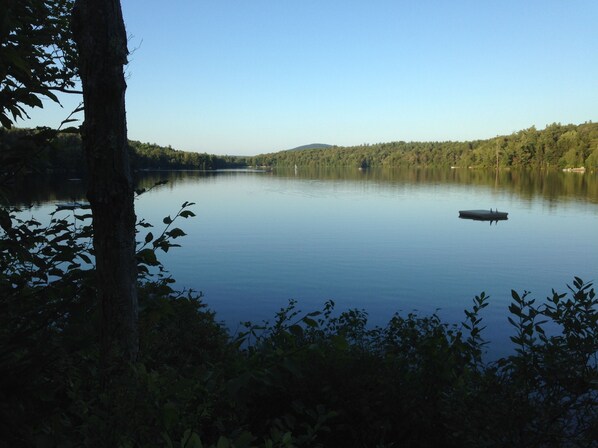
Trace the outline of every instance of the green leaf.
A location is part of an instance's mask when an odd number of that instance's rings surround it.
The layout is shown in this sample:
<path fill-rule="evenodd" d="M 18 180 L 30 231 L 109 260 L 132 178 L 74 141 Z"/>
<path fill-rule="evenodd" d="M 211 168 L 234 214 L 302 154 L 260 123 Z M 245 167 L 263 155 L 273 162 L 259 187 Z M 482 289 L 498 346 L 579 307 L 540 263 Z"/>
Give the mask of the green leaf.
<path fill-rule="evenodd" d="M 312 328 L 316 328 L 318 325 L 316 321 L 308 317 L 304 317 L 303 320 L 303 322 L 307 325 Z"/>
<path fill-rule="evenodd" d="M 169 217 L 171 216 L 168 216 L 163 219 L 163 223 L 168 225 L 172 223 L 174 221 Z"/>
<path fill-rule="evenodd" d="M 53 101 L 59 104 L 60 104 L 60 102 L 57 96 L 49 90 L 46 89 L 44 92 L 44 95 L 51 99 Z"/>
<path fill-rule="evenodd" d="M 91 264 L 92 263 L 90 258 L 86 255 L 83 253 L 79 253 L 78 256 L 85 262 L 89 264 Z"/>
<path fill-rule="evenodd" d="M 167 235 L 174 239 L 175 238 L 183 236 L 187 235 L 186 234 L 184 231 L 179 228 L 175 228 L 168 232 L 167 231 Z"/>
<path fill-rule="evenodd" d="M 166 448 L 174 448 L 172 441 L 170 437 L 167 433 L 162 433 L 162 437 L 165 443 Z"/>
<path fill-rule="evenodd" d="M 172 403 L 166 403 L 162 409 L 162 413 L 164 425 L 166 429 L 170 429 L 175 424 L 178 419 L 179 415 L 177 407 Z"/>
<path fill-rule="evenodd" d="M 250 447 L 251 442 L 254 440 L 254 436 L 249 432 L 247 431 L 243 431 L 239 436 L 235 438 L 234 443 L 235 448 L 241 448 Z"/>
<path fill-rule="evenodd" d="M 218 441 L 216 448 L 231 448 L 230 442 L 229 439 L 228 439 L 223 436 L 221 436 Z"/>
<path fill-rule="evenodd" d="M 146 244 L 153 240 L 153 235 L 150 231 L 146 236 L 145 238 L 145 242 Z"/>
<path fill-rule="evenodd" d="M 514 304 L 510 304 L 508 308 L 509 311 L 513 314 L 519 317 L 521 317 L 522 316 L 521 309 Z"/>
<path fill-rule="evenodd" d="M 185 430 L 185 431 L 181 440 L 181 447 L 183 447 L 184 448 L 189 440 L 190 437 L 192 432 L 191 431 L 190 429 Z"/>
<path fill-rule="evenodd" d="M 300 325 L 294 324 L 296 325 L 291 325 L 289 328 L 290 333 L 298 337 L 302 337 L 303 335 L 303 329 Z"/>
<path fill-rule="evenodd" d="M 9 129 L 11 129 L 12 125 L 12 120 L 9 119 L 8 116 L 3 113 L 0 112 L 0 124 L 6 128 Z"/>
<path fill-rule="evenodd" d="M 143 263 L 153 266 L 158 265 L 159 263 L 156 256 L 155 252 L 151 249 L 148 248 L 141 251 L 137 254 L 138 260 Z"/>
<path fill-rule="evenodd" d="M 520 337 L 515 336 L 511 336 L 510 339 L 512 342 L 518 345 L 522 345 L 523 341 Z"/>
<path fill-rule="evenodd" d="M 184 434 L 181 440 L 181 448 L 203 448 L 203 445 L 199 436 L 197 433 L 193 432 L 188 428 L 184 433 Z"/>
<path fill-rule="evenodd" d="M 337 350 L 344 351 L 348 349 L 349 345 L 345 337 L 344 337 L 340 335 L 334 335 L 331 337 L 331 341 L 333 345 Z"/>
<path fill-rule="evenodd" d="M 42 108 L 43 107 L 43 103 L 42 102 L 36 95 L 32 94 L 25 99 L 23 99 L 23 103 L 24 103 L 32 107 L 38 107 Z"/>
<path fill-rule="evenodd" d="M 10 233 L 12 229 L 12 221 L 10 217 L 10 215 L 5 209 L 1 208 L 0 209 L 0 226 L 6 233 Z"/>
<path fill-rule="evenodd" d="M 193 217 L 197 216 L 190 210 L 184 210 L 178 215 L 184 218 Z"/>

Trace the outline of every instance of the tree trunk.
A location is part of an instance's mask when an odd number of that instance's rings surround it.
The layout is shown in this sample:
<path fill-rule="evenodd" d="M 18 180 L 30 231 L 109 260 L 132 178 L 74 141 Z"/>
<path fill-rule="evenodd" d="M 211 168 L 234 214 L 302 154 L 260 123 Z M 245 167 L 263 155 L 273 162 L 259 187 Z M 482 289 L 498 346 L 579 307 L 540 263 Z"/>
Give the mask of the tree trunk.
<path fill-rule="evenodd" d="M 74 9 L 72 26 L 80 57 L 79 65 L 83 91 L 85 118 L 82 130 L 83 145 L 88 165 L 88 198 L 90 202 L 93 216 L 94 240 L 99 297 L 101 308 L 101 355 L 104 362 L 135 360 L 138 352 L 138 336 L 137 319 L 138 311 L 136 281 L 134 192 L 129 160 L 125 108 L 125 94 L 126 86 L 123 70 L 128 54 L 126 33 L 119 0 L 76 0 Z"/>

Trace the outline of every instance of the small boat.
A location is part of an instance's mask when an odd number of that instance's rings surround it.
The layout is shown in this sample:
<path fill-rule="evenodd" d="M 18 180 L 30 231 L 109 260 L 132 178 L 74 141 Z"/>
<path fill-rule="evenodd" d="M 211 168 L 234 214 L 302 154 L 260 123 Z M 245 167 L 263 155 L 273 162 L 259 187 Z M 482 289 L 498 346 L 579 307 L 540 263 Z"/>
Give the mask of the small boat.
<path fill-rule="evenodd" d="M 483 221 L 489 221 L 508 220 L 508 213 L 490 209 L 491 210 L 465 210 L 459 211 L 459 218 L 478 220 Z"/>

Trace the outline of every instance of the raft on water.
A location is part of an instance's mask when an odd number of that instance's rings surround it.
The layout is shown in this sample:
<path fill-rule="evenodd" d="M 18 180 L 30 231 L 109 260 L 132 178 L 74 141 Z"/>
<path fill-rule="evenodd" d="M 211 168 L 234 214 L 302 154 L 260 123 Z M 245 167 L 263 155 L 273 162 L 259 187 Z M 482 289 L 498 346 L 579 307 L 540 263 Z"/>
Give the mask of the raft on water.
<path fill-rule="evenodd" d="M 485 221 L 489 221 L 508 220 L 508 213 L 490 209 L 491 210 L 465 210 L 459 211 L 459 218 L 478 220 Z"/>

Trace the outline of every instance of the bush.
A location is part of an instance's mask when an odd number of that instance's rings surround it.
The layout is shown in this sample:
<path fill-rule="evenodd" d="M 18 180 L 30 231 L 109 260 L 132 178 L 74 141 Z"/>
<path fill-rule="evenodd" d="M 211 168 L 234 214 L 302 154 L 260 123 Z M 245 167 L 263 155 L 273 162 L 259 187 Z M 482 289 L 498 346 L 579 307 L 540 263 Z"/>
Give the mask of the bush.
<path fill-rule="evenodd" d="M 365 310 L 350 310 L 337 314 L 331 301 L 321 310 L 302 314 L 293 300 L 276 314 L 272 323 L 257 325 L 247 322 L 242 333 L 230 337 L 201 302 L 201 293 L 173 291 L 171 279 L 155 254 L 176 245 L 171 241 L 185 234 L 172 225 L 177 218 L 193 216 L 186 202 L 174 218 L 165 218 L 165 228 L 156 239 L 142 220 L 139 229 L 146 232 L 139 247 L 140 361 L 108 376 L 100 375 L 91 229 L 85 209 L 75 209 L 66 218 L 54 213 L 47 227 L 33 220 L 20 221 L 14 211 L 2 211 L 0 242 L 0 420 L 3 442 L 10 446 L 233 447 L 404 447 L 435 446 L 542 447 L 595 446 L 598 439 L 598 303 L 593 286 L 576 277 L 567 293 L 556 293 L 538 305 L 528 294 L 512 292 L 509 320 L 514 328 L 512 356 L 485 363 L 482 312 L 490 299 L 483 293 L 476 297 L 461 324 L 445 324 L 438 316 L 394 315 L 386 326 L 370 328 Z"/>

